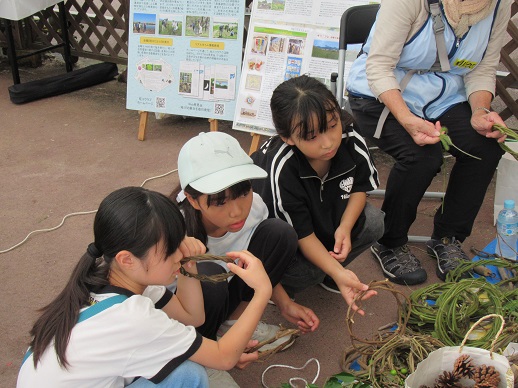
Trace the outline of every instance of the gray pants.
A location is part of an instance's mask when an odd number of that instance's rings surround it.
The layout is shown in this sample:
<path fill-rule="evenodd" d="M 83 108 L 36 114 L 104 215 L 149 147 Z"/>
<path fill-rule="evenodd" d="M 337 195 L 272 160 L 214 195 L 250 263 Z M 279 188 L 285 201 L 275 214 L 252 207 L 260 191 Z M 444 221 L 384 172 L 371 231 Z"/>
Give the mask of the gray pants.
<path fill-rule="evenodd" d="M 294 297 L 295 294 L 309 287 L 322 283 L 326 275 L 322 270 L 314 265 L 305 258 L 299 250 L 298 250 L 294 259 L 290 264 L 281 279 L 281 283 L 290 297 Z M 352 247 L 351 251 L 344 262 L 340 263 L 344 268 L 350 263 L 359 255 L 367 249 L 383 235 L 384 229 L 384 213 L 379 209 L 367 203 L 364 210 L 366 218 L 364 226 L 359 232 L 351 236 L 352 243 Z"/>

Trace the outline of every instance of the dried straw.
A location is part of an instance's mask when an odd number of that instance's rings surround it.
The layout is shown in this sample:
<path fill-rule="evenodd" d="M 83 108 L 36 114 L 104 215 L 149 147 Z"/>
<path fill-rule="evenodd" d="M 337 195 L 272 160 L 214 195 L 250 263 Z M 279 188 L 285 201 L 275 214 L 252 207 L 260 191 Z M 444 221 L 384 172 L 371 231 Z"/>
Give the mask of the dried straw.
<path fill-rule="evenodd" d="M 201 281 L 205 281 L 215 283 L 219 282 L 224 281 L 229 277 L 233 275 L 233 273 L 229 272 L 212 275 L 196 274 L 191 273 L 186 270 L 182 266 L 180 269 L 180 273 L 185 276 L 197 279 Z M 180 261 L 181 264 L 184 264 L 190 261 L 198 262 L 205 261 L 223 261 L 229 263 L 233 263 L 235 260 L 227 256 L 220 256 L 208 254 L 204 254 L 202 255 L 190 256 L 182 258 Z"/>

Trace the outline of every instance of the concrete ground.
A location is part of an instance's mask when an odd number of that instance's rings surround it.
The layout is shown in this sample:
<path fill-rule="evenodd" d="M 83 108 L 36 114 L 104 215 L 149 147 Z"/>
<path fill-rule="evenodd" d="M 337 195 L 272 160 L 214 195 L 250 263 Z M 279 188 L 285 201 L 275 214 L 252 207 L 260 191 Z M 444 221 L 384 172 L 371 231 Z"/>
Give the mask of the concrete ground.
<path fill-rule="evenodd" d="M 176 169 L 178 151 L 184 142 L 200 132 L 209 130 L 207 119 L 172 116 L 158 121 L 150 114 L 146 141 L 137 141 L 139 114 L 125 108 L 126 84 L 113 81 L 86 89 L 21 105 L 11 104 L 7 89 L 13 82 L 5 58 L 0 58 L 0 196 L 0 273 L 0 386 L 14 387 L 21 361 L 29 340 L 28 332 L 37 315 L 37 310 L 53 299 L 62 288 L 72 268 L 92 240 L 93 213 L 68 217 L 61 227 L 47 233 L 35 233 L 14 250 L 4 251 L 21 242 L 32 231 L 57 227 L 68 214 L 93 211 L 108 193 L 122 186 L 140 186 L 148 178 L 164 174 Z M 280 364 L 301 367 L 308 359 L 316 358 L 320 365 L 320 374 L 316 382 L 321 387 L 328 377 L 341 371 L 339 364 L 343 351 L 351 343 L 345 324 L 347 307 L 341 296 L 328 292 L 317 286 L 297 295 L 296 301 L 312 308 L 322 321 L 317 332 L 300 337 L 292 347 L 244 370 L 234 370 L 230 372 L 241 387 L 261 387 L 261 374 L 269 365 Z M 370 337 L 376 328 L 396 319 L 397 310 L 393 295 L 382 293 L 365 304 L 366 317 L 356 319 L 353 328 L 356 335 Z M 484 248 L 494 237 L 493 214 L 494 181 L 489 190 L 471 236 L 465 241 L 465 247 Z M 350 265 L 364 283 L 384 278 L 381 269 L 368 251 Z M 300 376 L 312 381 L 317 369 L 315 362 L 302 371 L 272 368 L 265 377 L 267 386 L 278 387 L 291 377 Z M 433 214 L 440 202 L 434 200 L 423 200 L 412 233 L 430 235 Z M 43 68 L 21 68 L 22 82 L 64 72 L 61 61 L 47 59 Z M 167 194 L 178 184 L 177 173 L 173 172 L 166 176 L 149 181 L 143 186 Z M 428 284 L 439 281 L 435 274 L 435 261 L 428 257 L 419 243 L 412 247 L 428 272 Z M 231 130 L 231 122 L 219 122 L 219 130 L 233 134 L 247 151 L 251 140 L 250 134 Z M 373 151 L 381 179 L 384 183 L 392 161 L 386 155 Z M 290 326 L 273 306 L 268 306 L 263 318 L 269 323 Z M 433 181 L 432 191 L 442 191 L 446 169 Z M 407 294 L 421 286 L 407 287 L 397 286 Z M 370 198 L 373 204 L 381 206 L 381 199 Z"/>

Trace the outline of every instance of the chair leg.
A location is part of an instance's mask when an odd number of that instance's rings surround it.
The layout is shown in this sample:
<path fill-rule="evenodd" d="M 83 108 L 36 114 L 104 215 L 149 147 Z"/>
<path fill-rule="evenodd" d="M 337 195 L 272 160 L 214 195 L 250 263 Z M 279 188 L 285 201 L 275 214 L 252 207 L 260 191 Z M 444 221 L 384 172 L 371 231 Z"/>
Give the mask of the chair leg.
<path fill-rule="evenodd" d="M 444 196 L 444 192 L 426 192 L 423 196 L 423 198 L 437 199 L 442 200 Z M 368 195 L 378 196 L 382 196 L 382 198 L 385 194 L 385 190 L 378 189 L 367 192 Z"/>
<path fill-rule="evenodd" d="M 428 236 L 421 236 L 409 235 L 408 238 L 408 242 L 413 243 L 426 243 L 431 238 Z"/>

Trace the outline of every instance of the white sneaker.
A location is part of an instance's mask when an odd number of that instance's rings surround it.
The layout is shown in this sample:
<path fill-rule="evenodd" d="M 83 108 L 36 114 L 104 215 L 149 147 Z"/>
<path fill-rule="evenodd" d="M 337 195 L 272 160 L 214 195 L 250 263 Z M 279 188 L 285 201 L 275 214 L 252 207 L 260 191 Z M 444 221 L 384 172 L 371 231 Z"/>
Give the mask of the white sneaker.
<path fill-rule="evenodd" d="M 208 376 L 209 382 L 209 388 L 240 388 L 238 384 L 234 380 L 230 374 L 226 371 L 209 368 L 205 367 Z"/>
<path fill-rule="evenodd" d="M 277 333 L 281 328 L 279 326 L 267 324 L 264 322 L 260 321 L 257 326 L 252 336 L 251 340 L 257 340 L 261 343 L 275 337 Z M 271 343 L 266 344 L 259 349 L 259 351 L 266 351 L 274 349 L 283 344 L 288 343 L 282 350 L 289 348 L 293 343 L 291 336 L 285 336 L 278 339 Z M 237 320 L 228 320 L 223 322 L 218 330 L 218 338 L 224 335 Z M 287 342 L 291 341 L 291 343 Z"/>

